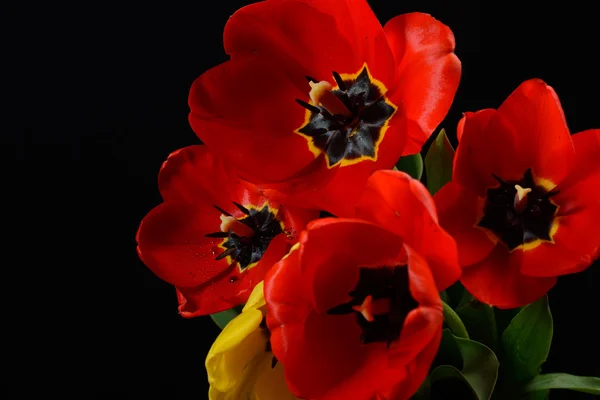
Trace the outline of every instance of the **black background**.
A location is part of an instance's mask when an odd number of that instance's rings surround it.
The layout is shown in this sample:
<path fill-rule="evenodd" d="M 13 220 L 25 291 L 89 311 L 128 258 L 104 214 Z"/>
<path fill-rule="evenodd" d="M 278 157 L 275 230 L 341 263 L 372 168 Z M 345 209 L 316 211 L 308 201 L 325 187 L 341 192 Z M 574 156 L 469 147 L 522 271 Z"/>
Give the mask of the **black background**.
<path fill-rule="evenodd" d="M 16 370 L 29 376 L 52 377 L 43 387 L 46 393 L 78 393 L 80 398 L 135 398 L 154 399 L 205 398 L 207 390 L 204 358 L 218 331 L 208 317 L 185 320 L 177 314 L 174 289 L 154 276 L 136 257 L 135 233 L 142 217 L 160 201 L 156 178 L 161 163 L 173 150 L 199 142 L 187 123 L 187 95 L 192 81 L 206 69 L 226 60 L 221 41 L 222 29 L 230 14 L 250 1 L 200 1 L 188 2 L 138 2 L 8 3 L 6 47 L 11 55 L 4 64 L 17 67 L 5 79 L 17 89 L 11 100 L 18 128 L 1 138 L 10 167 L 5 174 L 6 197 L 19 199 L 15 194 L 28 193 L 22 213 L 7 210 L 6 220 L 17 224 L 13 232 L 27 280 L 16 283 L 19 293 L 12 301 L 25 329 L 37 351 L 22 352 Z M 462 112 L 497 106 L 521 81 L 534 77 L 542 78 L 558 92 L 572 133 L 600 126 L 598 92 L 600 85 L 596 60 L 599 38 L 592 6 L 582 2 L 544 3 L 537 9 L 524 2 L 501 2 L 496 5 L 473 1 L 452 2 L 371 0 L 370 4 L 382 23 L 400 13 L 415 11 L 428 12 L 452 28 L 457 42 L 456 52 L 463 64 L 462 80 L 452 108 L 442 125 L 452 137 Z M 544 371 L 600 376 L 597 320 L 599 301 L 594 289 L 600 284 L 599 262 L 583 273 L 562 278 L 550 294 L 555 326 L 553 349 Z M 584 398 L 568 392 L 566 397 L 557 392 L 552 398 Z M 44 288 L 33 290 L 31 278 Z M 37 386 L 29 380 L 28 389 Z"/>

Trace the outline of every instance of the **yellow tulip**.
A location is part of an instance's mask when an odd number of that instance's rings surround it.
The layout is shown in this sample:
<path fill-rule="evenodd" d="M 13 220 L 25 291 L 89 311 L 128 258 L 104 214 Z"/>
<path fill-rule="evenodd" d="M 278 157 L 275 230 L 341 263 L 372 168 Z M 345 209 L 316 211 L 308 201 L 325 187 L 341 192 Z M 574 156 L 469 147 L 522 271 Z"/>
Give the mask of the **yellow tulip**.
<path fill-rule="evenodd" d="M 209 393 L 209 400 L 292 400 L 297 399 L 289 391 L 285 382 L 282 365 L 277 362 L 273 368 L 274 357 L 268 344 L 269 334 L 267 330 L 261 326 L 266 310 L 266 305 L 263 294 L 264 285 L 262 281 L 254 289 L 241 313 L 227 324 L 213 344 L 206 358 L 206 367 L 210 386 Z"/>

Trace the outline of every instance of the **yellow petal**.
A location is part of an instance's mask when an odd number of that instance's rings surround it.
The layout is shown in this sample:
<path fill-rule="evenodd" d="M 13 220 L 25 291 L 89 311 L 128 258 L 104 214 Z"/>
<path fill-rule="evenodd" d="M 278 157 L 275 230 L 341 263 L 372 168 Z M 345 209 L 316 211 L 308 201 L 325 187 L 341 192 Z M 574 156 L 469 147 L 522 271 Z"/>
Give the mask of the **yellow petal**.
<path fill-rule="evenodd" d="M 271 352 L 267 352 L 263 350 L 261 353 L 256 355 L 245 367 L 236 381 L 236 385 L 222 392 L 215 387 L 211 386 L 214 399 L 219 400 L 258 400 L 254 389 L 255 385 L 260 376 L 260 374 L 266 371 L 266 367 L 270 367 L 272 356 Z M 211 393 L 209 390 L 209 397 Z"/>
<path fill-rule="evenodd" d="M 264 297 L 264 281 L 262 281 L 256 285 L 253 290 L 249 297 L 247 302 L 242 311 L 246 311 L 252 309 L 259 309 L 265 306 L 266 304 Z"/>
<path fill-rule="evenodd" d="M 220 392 L 227 392 L 239 383 L 245 368 L 256 356 L 265 352 L 267 339 L 259 327 L 263 315 L 261 311 L 252 309 L 242 313 L 230 321 L 217 338 L 208 353 L 205 364 L 210 385 Z"/>
<path fill-rule="evenodd" d="M 257 400 L 295 400 L 297 399 L 289 390 L 285 381 L 283 367 L 281 363 L 277 363 L 273 369 L 270 362 L 267 364 L 263 364 L 261 373 L 258 378 L 256 384 L 255 382 L 254 390 Z"/>
<path fill-rule="evenodd" d="M 216 390 L 213 386 L 210 386 L 209 391 L 209 400 L 225 400 L 225 393 L 220 392 Z"/>

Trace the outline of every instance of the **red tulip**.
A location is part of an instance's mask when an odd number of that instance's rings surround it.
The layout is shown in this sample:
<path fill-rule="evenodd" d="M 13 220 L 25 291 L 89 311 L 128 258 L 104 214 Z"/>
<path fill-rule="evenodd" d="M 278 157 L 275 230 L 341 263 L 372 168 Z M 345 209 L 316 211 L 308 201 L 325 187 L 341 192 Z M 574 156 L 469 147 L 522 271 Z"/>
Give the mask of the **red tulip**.
<path fill-rule="evenodd" d="M 189 98 L 191 126 L 205 144 L 241 171 L 243 178 L 290 196 L 287 200 L 327 210 L 339 216 L 350 215 L 367 179 L 375 170 L 392 168 L 402 154 L 416 154 L 448 111 L 460 79 L 461 65 L 454 53 L 454 37 L 450 29 L 427 14 L 414 13 L 397 16 L 382 27 L 365 0 L 326 1 L 310 0 L 281 0 L 261 2 L 244 7 L 231 16 L 224 30 L 224 47 L 232 59 L 202 74 L 193 84 Z"/>
<path fill-rule="evenodd" d="M 176 287 L 181 315 L 188 318 L 222 311 L 244 303 L 255 285 L 262 280 L 266 271 L 286 253 L 308 221 L 318 216 L 315 211 L 296 209 L 282 206 L 262 196 L 254 186 L 242 181 L 204 146 L 190 146 L 172 153 L 162 167 L 159 174 L 159 188 L 164 202 L 148 213 L 141 223 L 137 234 L 138 254 L 143 261 L 157 276 Z"/>
<path fill-rule="evenodd" d="M 288 387 L 298 397 L 317 400 L 342 399 L 369 400 L 374 398 L 400 400 L 407 399 L 414 394 L 425 378 L 440 342 L 443 320 L 442 309 L 436 279 L 446 285 L 453 283 L 460 273 L 453 239 L 439 228 L 432 198 L 419 182 L 400 172 L 382 171 L 374 174 L 368 183 L 359 208 L 374 210 L 360 218 L 326 218 L 311 222 L 289 254 L 269 271 L 265 278 L 265 297 L 267 304 L 267 325 L 270 331 L 271 348 L 277 360 L 283 364 Z M 382 219 L 373 218 L 375 213 Z"/>
<path fill-rule="evenodd" d="M 456 238 L 463 272 L 461 282 L 478 300 L 502 308 L 511 308 L 525 305 L 544 295 L 555 283 L 557 276 L 582 271 L 599 255 L 600 241 L 600 160 L 600 130 L 589 130 L 571 136 L 559 101 L 553 89 L 540 80 L 534 79 L 522 83 L 497 110 L 489 109 L 465 114 L 458 127 L 459 145 L 455 157 L 452 181 L 435 194 L 441 225 Z"/>

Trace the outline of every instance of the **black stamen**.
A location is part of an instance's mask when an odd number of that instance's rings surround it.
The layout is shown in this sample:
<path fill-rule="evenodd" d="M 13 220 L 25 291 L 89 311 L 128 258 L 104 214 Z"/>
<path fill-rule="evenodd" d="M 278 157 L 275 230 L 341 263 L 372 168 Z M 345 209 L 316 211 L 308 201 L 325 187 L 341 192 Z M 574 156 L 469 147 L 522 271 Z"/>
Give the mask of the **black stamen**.
<path fill-rule="evenodd" d="M 278 361 L 276 357 L 274 356 L 273 356 L 271 364 L 271 368 L 274 368 L 276 365 Z"/>
<path fill-rule="evenodd" d="M 507 186 L 507 183 L 502 179 L 496 175 L 492 173 L 493 174 L 491 174 L 493 178 L 497 180 L 503 187 Z"/>
<path fill-rule="evenodd" d="M 333 71 L 332 73 L 335 80 L 338 85 L 339 89 L 344 92 L 347 90 L 346 86 L 343 80 L 339 74 L 337 72 Z"/>
<path fill-rule="evenodd" d="M 214 209 L 215 208 L 223 214 L 227 216 L 231 216 L 231 214 L 223 209 L 216 205 L 213 205 Z"/>
<path fill-rule="evenodd" d="M 240 204 L 235 202 L 232 203 L 241 211 L 245 214 L 248 215 L 250 215 L 250 211 L 246 208 Z"/>
<path fill-rule="evenodd" d="M 352 304 L 348 303 L 343 303 L 331 308 L 327 310 L 327 314 L 332 315 L 341 315 L 348 314 L 353 312 Z"/>
<path fill-rule="evenodd" d="M 314 113 L 320 113 L 321 111 L 321 109 L 315 106 L 305 102 L 299 99 L 296 99 L 296 102 L 303 107 Z"/>
<path fill-rule="evenodd" d="M 305 79 L 307 79 L 307 81 L 315 83 L 319 83 L 318 82 L 316 79 L 309 76 L 305 76 Z"/>
<path fill-rule="evenodd" d="M 205 235 L 205 237 L 212 238 L 224 238 L 229 237 L 230 233 L 228 232 L 213 232 L 215 233 L 210 233 Z"/>
<path fill-rule="evenodd" d="M 331 117 L 335 120 L 339 122 L 345 122 L 347 117 L 341 114 L 335 114 Z"/>
<path fill-rule="evenodd" d="M 230 255 L 234 252 L 238 250 L 236 249 L 238 248 L 232 247 L 226 250 L 218 255 L 215 259 L 217 261 L 222 259 Z"/>
<path fill-rule="evenodd" d="M 275 217 L 274 213 L 270 213 L 267 217 L 263 223 L 261 227 L 261 229 L 265 229 L 268 225 L 272 223 Z"/>
<path fill-rule="evenodd" d="M 347 93 L 345 92 L 341 92 L 339 97 L 343 104 L 344 104 L 348 110 L 352 111 L 353 108 L 352 103 Z"/>
<path fill-rule="evenodd" d="M 560 190 L 553 190 L 547 193 L 542 197 L 545 199 L 547 199 L 556 195 L 560 193 Z"/>

